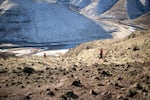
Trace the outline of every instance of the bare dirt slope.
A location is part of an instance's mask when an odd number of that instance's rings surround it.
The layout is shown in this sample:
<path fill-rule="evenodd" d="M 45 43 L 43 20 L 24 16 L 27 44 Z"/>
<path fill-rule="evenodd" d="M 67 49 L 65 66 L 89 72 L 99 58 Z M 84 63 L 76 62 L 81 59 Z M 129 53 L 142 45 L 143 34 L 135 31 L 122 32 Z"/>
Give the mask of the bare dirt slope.
<path fill-rule="evenodd" d="M 110 39 L 105 40 L 95 41 L 79 45 L 78 47 L 68 52 L 67 55 L 72 56 L 74 55 L 78 57 L 76 58 L 81 58 L 81 59 L 86 61 L 87 59 L 87 63 L 93 63 L 97 62 L 97 60 L 96 60 L 99 56 L 99 51 L 102 47 L 105 55 L 104 60 L 103 58 L 103 63 L 109 63 L 107 64 L 114 63 L 121 63 L 119 64 L 130 62 L 145 62 L 150 60 L 148 57 L 150 56 L 149 52 L 150 48 L 150 44 L 149 35 L 150 37 L 149 31 L 145 31 L 139 32 L 141 31 L 136 31 L 136 32 L 132 34 L 128 37 L 123 39 L 114 39 L 110 40 Z M 134 50 L 137 49 L 139 50 Z M 91 62 L 90 61 L 91 59 Z"/>
<path fill-rule="evenodd" d="M 102 14 L 101 13 L 101 17 L 105 17 L 108 18 L 106 17 L 110 18 L 122 20 L 124 20 L 128 19 L 128 16 L 126 7 L 124 5 L 126 0 L 119 0 L 114 6 L 107 11 Z"/>
<path fill-rule="evenodd" d="M 45 57 L 28 56 L 16 57 L 11 54 L 0 54 L 0 99 L 3 100 L 57 100 L 111 100 L 149 100 L 150 96 L 150 35 L 150 31 L 143 31 L 141 32 L 137 31 L 128 37 L 123 39 L 118 39 L 95 41 L 83 44 L 82 44 L 71 50 L 67 54 L 63 56 L 57 57 Z M 103 48 L 104 55 L 103 59 L 99 59 L 99 49 Z"/>
<path fill-rule="evenodd" d="M 145 28 L 149 29 L 150 25 L 150 19 L 149 21 L 150 16 L 150 12 L 146 14 L 145 14 L 142 16 L 134 20 L 134 22 L 138 25 L 140 25 L 144 27 Z"/>

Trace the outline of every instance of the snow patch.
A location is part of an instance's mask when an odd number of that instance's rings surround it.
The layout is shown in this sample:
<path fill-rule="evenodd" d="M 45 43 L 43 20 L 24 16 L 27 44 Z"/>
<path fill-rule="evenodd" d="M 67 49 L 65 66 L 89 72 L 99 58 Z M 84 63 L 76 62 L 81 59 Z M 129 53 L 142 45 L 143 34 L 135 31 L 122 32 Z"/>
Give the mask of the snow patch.
<path fill-rule="evenodd" d="M 59 50 L 50 50 L 37 53 L 32 56 L 43 56 L 45 52 L 46 56 L 59 56 L 64 54 L 70 50 L 68 49 L 63 49 Z"/>

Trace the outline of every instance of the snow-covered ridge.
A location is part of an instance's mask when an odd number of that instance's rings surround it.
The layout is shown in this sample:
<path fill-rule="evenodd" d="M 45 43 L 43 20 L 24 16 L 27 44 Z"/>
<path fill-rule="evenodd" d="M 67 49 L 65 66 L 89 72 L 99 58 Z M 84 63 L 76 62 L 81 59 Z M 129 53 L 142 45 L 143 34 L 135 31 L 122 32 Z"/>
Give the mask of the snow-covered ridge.
<path fill-rule="evenodd" d="M 134 19 L 140 16 L 149 11 L 150 5 L 150 1 L 148 0 L 0 0 L 0 41 L 16 41 L 37 42 L 37 43 L 44 42 L 73 42 L 84 42 L 95 39 L 107 38 L 111 37 L 106 30 L 101 27 L 91 20 L 83 16 L 84 15 L 91 18 L 110 18 L 123 20 L 126 19 Z M 78 9 L 75 11 L 73 10 Z"/>
<path fill-rule="evenodd" d="M 112 37 L 107 32 L 98 25 L 96 24 L 91 20 L 79 14 L 56 2 L 56 0 L 5 0 L 0 6 L 0 40 L 7 41 L 17 41 L 38 42 L 50 42 L 79 41 L 83 42 L 88 41 L 94 39 L 107 38 Z"/>
<path fill-rule="evenodd" d="M 80 9 L 80 13 L 88 17 L 93 18 L 97 18 L 98 16 L 98 18 L 103 16 L 104 17 L 119 19 L 124 19 L 126 16 L 126 19 L 134 19 L 150 11 L 150 0 L 71 0 L 71 4 L 77 7 L 73 7 L 78 9 L 79 11 Z M 80 4 L 84 4 L 84 6 L 82 5 L 82 8 Z M 85 3 L 87 4 L 85 5 L 84 3 Z M 122 17 L 124 18 L 119 18 Z M 75 2 L 72 2 L 73 1 Z M 108 14 L 105 14 L 106 13 Z"/>
<path fill-rule="evenodd" d="M 100 15 L 101 14 L 113 6 L 113 4 L 114 4 L 118 1 L 116 0 L 93 0 L 93 2 L 89 4 L 89 5 L 82 9 L 81 8 L 81 13 L 83 13 L 85 15 L 89 16 Z"/>

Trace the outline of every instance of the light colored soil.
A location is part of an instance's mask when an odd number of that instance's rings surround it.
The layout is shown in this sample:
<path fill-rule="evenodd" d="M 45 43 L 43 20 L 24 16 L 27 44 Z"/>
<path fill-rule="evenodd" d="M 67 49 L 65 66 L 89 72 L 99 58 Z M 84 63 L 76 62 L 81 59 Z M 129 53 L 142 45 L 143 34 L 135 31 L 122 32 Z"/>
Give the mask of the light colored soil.
<path fill-rule="evenodd" d="M 51 56 L 47 56 L 46 58 L 38 56 L 23 56 L 17 57 L 11 54 L 7 53 L 1 53 L 0 56 L 0 99 L 3 100 L 42 100 L 40 99 L 47 100 L 101 100 L 149 100 L 150 96 L 150 35 L 150 31 L 137 31 L 128 37 L 121 39 L 111 39 L 91 42 L 80 45 L 66 53 L 65 55 L 57 57 Z M 99 54 L 101 47 L 104 52 L 103 59 L 99 59 Z"/>
<path fill-rule="evenodd" d="M 132 27 L 127 25 L 124 25 L 114 21 L 108 20 L 103 19 L 105 20 L 103 20 L 101 19 L 96 21 L 99 22 L 103 24 L 103 28 L 108 31 L 113 31 L 111 32 L 110 32 L 113 38 L 115 39 L 124 38 L 128 36 L 133 32 L 136 30 L 132 29 Z"/>
<path fill-rule="evenodd" d="M 139 17 L 140 18 L 135 19 L 134 22 L 135 23 L 138 25 L 140 25 L 144 27 L 145 29 L 149 29 L 150 27 L 150 19 L 149 21 L 150 16 L 150 12 L 145 14 L 144 15 Z"/>

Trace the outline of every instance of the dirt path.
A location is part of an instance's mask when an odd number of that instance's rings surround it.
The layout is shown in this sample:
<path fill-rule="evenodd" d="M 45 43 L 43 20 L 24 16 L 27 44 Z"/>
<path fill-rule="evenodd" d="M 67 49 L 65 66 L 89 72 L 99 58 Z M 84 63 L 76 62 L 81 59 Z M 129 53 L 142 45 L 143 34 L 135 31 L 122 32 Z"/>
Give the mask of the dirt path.
<path fill-rule="evenodd" d="M 99 20 L 101 21 L 96 21 L 102 23 L 102 27 L 106 30 L 111 33 L 114 39 L 127 37 L 128 36 L 134 31 L 135 31 L 134 28 L 133 28 L 130 26 L 125 25 L 115 22 L 114 22 L 110 20 Z"/>

